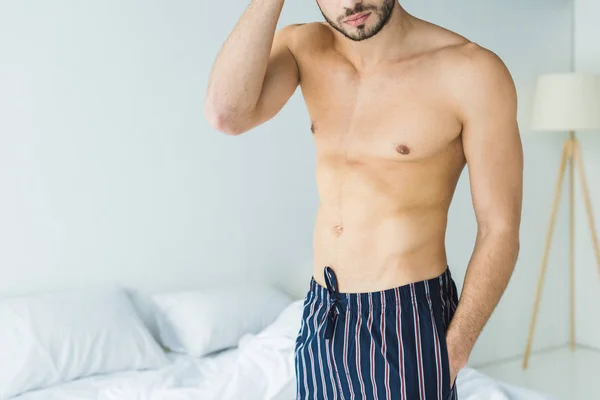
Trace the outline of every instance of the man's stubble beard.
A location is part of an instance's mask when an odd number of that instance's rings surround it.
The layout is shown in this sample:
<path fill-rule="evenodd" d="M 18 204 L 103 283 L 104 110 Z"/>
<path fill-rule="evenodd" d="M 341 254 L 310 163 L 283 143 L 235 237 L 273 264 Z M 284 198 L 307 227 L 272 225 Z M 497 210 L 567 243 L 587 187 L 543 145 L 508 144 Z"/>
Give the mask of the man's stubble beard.
<path fill-rule="evenodd" d="M 378 19 L 377 23 L 368 29 L 364 27 L 357 29 L 357 34 L 351 34 L 342 28 L 342 19 L 346 17 L 340 18 L 339 23 L 334 22 L 324 14 L 318 2 L 316 2 L 323 16 L 330 26 L 335 29 L 347 38 L 353 41 L 362 41 L 371 38 L 381 31 L 390 20 L 393 10 L 397 0 L 385 0 L 384 4 L 380 7 L 361 6 L 360 2 L 356 8 L 347 14 L 347 16 L 361 12 L 371 10 L 377 15 Z"/>

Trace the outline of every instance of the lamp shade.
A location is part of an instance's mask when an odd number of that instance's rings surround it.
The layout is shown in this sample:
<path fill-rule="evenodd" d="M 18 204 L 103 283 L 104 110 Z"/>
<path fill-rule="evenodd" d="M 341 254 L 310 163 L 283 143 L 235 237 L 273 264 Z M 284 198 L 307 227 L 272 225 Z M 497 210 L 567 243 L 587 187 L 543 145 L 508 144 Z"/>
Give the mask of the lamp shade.
<path fill-rule="evenodd" d="M 600 130 L 600 75 L 577 73 L 542 74 L 538 79 L 534 102 L 533 123 L 533 129 L 539 131 L 566 131 L 589 130 Z"/>

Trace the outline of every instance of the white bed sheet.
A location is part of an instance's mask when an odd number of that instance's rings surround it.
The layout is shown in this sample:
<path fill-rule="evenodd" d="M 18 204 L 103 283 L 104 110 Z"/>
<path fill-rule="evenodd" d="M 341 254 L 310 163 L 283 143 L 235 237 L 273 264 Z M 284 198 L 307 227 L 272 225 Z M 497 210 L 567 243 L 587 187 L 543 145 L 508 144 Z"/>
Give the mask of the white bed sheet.
<path fill-rule="evenodd" d="M 238 348 L 200 359 L 196 359 L 186 356 L 170 356 L 172 364 L 164 369 L 141 372 L 130 372 L 89 378 L 15 397 L 13 400 L 284 400 L 295 400 L 295 386 L 293 353 L 302 303 L 295 303 L 283 312 L 275 323 L 257 335 L 247 335 L 241 340 Z M 500 382 L 469 368 L 465 368 L 459 373 L 457 384 L 460 400 L 555 400 L 550 397 Z"/>
<path fill-rule="evenodd" d="M 170 366 L 158 370 L 142 371 L 132 371 L 107 375 L 96 376 L 78 380 L 46 389 L 33 391 L 14 398 L 14 400 L 154 400 L 162 399 L 167 400 L 212 399 L 211 391 L 214 387 L 223 385 L 224 381 L 235 362 L 239 350 L 235 349 L 199 359 L 183 355 L 168 355 L 172 362 Z"/>

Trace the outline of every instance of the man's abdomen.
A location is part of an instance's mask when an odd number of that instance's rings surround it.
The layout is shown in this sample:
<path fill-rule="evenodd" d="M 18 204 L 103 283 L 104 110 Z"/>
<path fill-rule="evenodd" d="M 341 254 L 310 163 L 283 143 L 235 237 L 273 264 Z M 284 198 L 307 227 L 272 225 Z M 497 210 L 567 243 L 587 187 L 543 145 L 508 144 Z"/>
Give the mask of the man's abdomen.
<path fill-rule="evenodd" d="M 368 292 L 388 289 L 439 275 L 447 266 L 446 255 L 444 246 L 446 222 L 446 213 L 442 210 L 436 209 L 413 211 L 409 213 L 385 217 L 364 215 L 367 208 L 346 219 L 341 227 L 323 208 L 319 210 L 314 232 L 314 276 L 318 283 L 324 284 L 323 272 L 324 266 L 330 266 L 337 271 L 342 292 Z"/>
<path fill-rule="evenodd" d="M 323 284 L 323 268 L 328 265 L 336 269 L 342 292 L 367 292 L 387 289 L 439 275 L 446 268 L 445 237 L 448 210 L 461 168 L 459 162 L 450 169 L 448 160 L 437 160 L 407 163 L 392 163 L 382 160 L 343 162 L 336 157 L 326 157 L 321 159 L 317 169 L 317 178 L 320 200 L 314 231 L 314 276 L 317 282 Z"/>

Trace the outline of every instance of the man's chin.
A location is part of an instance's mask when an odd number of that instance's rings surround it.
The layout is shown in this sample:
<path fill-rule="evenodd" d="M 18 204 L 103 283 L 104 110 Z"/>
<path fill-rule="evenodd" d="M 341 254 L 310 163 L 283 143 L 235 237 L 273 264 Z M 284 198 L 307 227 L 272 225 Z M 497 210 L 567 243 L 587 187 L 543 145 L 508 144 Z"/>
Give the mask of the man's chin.
<path fill-rule="evenodd" d="M 353 41 L 358 42 L 363 41 L 370 38 L 375 35 L 369 34 L 365 31 L 364 33 L 353 31 L 355 32 L 346 32 L 345 35 L 347 38 Z"/>
<path fill-rule="evenodd" d="M 360 28 L 346 29 L 342 27 L 335 25 L 330 24 L 331 26 L 346 37 L 347 39 L 358 42 L 371 38 L 375 34 L 370 33 L 369 28 Z"/>

